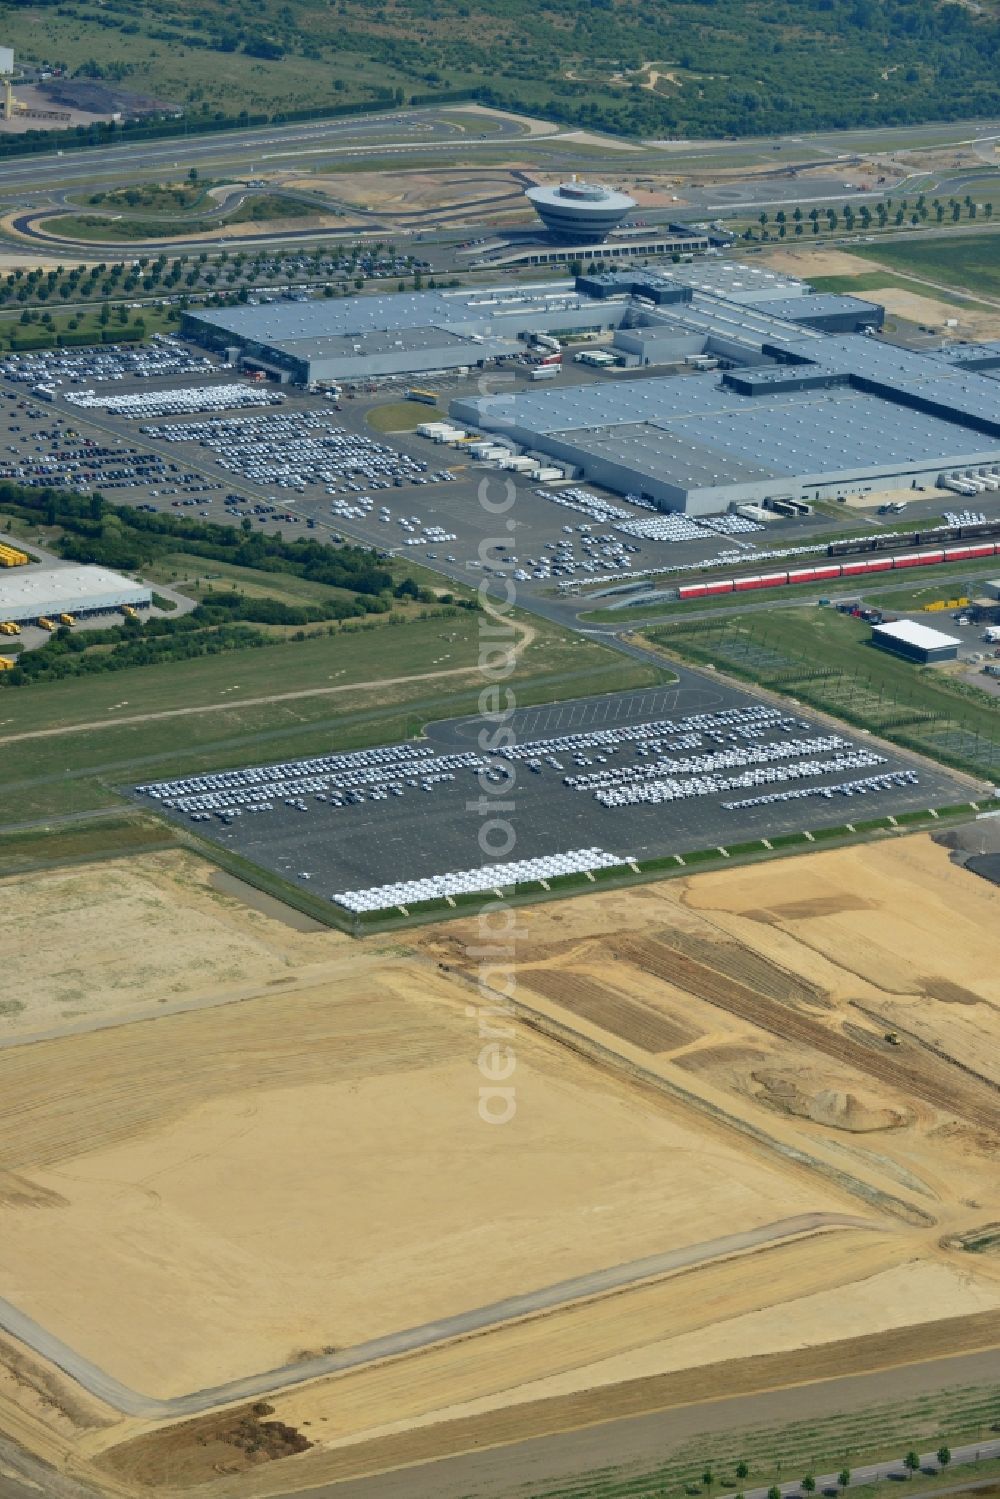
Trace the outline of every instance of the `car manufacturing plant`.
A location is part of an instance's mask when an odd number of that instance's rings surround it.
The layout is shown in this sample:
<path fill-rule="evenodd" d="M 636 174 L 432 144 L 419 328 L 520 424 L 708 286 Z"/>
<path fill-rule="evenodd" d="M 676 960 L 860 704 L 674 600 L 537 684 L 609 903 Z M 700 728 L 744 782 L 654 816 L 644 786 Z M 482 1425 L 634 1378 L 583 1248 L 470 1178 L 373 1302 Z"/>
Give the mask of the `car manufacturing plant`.
<path fill-rule="evenodd" d="M 1000 1334 L 1000 1063 L 1000 342 L 931 338 L 865 298 L 820 290 L 696 225 L 631 225 L 632 195 L 574 177 L 526 192 L 541 225 L 487 247 L 447 285 L 326 295 L 264 290 L 187 304 L 147 340 L 0 353 L 0 737 L 6 768 L 0 862 L 6 981 L 0 993 L 0 1496 L 4 1499 L 293 1499 L 580 1499 L 613 1496 L 798 1499 L 909 1475 L 914 1489 L 968 1463 L 994 1481 Z"/>

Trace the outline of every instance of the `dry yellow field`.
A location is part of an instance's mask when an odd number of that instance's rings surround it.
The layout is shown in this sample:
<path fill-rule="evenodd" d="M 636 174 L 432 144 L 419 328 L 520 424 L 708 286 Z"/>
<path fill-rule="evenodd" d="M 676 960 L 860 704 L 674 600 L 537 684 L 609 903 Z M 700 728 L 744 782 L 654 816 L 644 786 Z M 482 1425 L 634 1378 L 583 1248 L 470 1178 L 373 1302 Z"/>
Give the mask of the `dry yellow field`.
<path fill-rule="evenodd" d="M 927 835 L 520 909 L 515 930 L 513 1014 L 502 1019 L 515 1058 L 516 1116 L 500 1128 L 478 1118 L 477 924 L 456 921 L 392 941 L 297 931 L 214 890 L 199 862 L 180 852 L 30 877 L 5 889 L 6 953 L 24 982 L 25 1010 L 0 1023 L 49 1038 L 0 1050 L 0 1295 L 113 1378 L 145 1395 L 172 1398 L 641 1258 L 706 1246 L 625 1290 L 579 1298 L 438 1346 L 268 1395 L 282 1434 L 268 1461 L 245 1459 L 229 1431 L 124 1416 L 88 1397 L 42 1358 L 0 1338 L 0 1429 L 124 1494 L 169 1482 L 219 1495 L 275 1493 L 377 1463 L 378 1446 L 409 1434 L 431 1447 L 504 1412 L 506 1432 L 551 1430 L 600 1391 L 602 1413 L 687 1369 L 709 1390 L 750 1351 L 779 1358 L 853 1337 L 868 1360 L 912 1329 L 938 1354 L 1000 1314 L 1000 1256 L 966 1253 L 961 1240 L 1000 1217 L 998 889 L 957 867 Z M 128 952 L 142 949 L 143 973 L 129 976 Z"/>
<path fill-rule="evenodd" d="M 4 956 L 4 993 L 0 1003 L 0 1040 L 93 1024 L 170 1007 L 241 998 L 293 981 L 300 983 L 319 965 L 352 948 L 329 933 L 307 934 L 265 917 L 212 887 L 210 867 L 180 852 L 164 852 L 131 862 L 115 861 L 0 880 L 0 939 Z"/>

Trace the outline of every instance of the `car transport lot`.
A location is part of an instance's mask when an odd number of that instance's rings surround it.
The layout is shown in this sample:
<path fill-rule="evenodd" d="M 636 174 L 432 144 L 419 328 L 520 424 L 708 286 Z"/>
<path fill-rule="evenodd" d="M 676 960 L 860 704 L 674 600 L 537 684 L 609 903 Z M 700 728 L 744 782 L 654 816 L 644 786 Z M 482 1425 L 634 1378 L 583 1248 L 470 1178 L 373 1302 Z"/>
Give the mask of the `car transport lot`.
<path fill-rule="evenodd" d="M 751 546 L 804 535 L 802 521 L 784 521 L 755 537 L 752 525 L 733 517 L 713 517 L 711 532 L 581 484 L 543 486 L 513 472 L 492 470 L 465 451 L 407 432 L 375 433 L 366 420 L 374 404 L 370 392 L 334 403 L 317 394 L 238 379 L 230 368 L 206 361 L 202 351 L 177 339 L 162 339 L 150 348 L 59 350 L 5 361 L 0 370 L 0 477 L 31 486 L 55 484 L 158 510 L 191 505 L 203 519 L 256 526 L 303 526 L 325 539 L 342 535 L 402 556 L 419 545 L 419 558 L 450 578 L 475 583 L 484 575 L 512 576 L 525 593 L 550 592 L 564 581 L 626 583 L 631 574 L 725 558 L 736 563 Z M 474 376 L 435 381 L 441 413 L 453 393 L 478 388 Z M 237 399 L 274 408 L 247 413 L 234 410 Z M 399 399 L 388 388 L 378 399 Z"/>
<path fill-rule="evenodd" d="M 593 851 L 588 867 L 661 857 L 904 812 L 962 798 L 961 787 L 949 776 L 832 729 L 800 711 L 772 708 L 738 689 L 711 684 L 652 689 L 518 712 L 503 733 L 496 722 L 471 718 L 431 726 L 425 740 L 137 787 L 133 796 L 252 862 L 348 910 L 377 909 L 429 897 L 426 886 L 405 891 L 400 884 L 448 876 L 442 895 L 484 888 L 475 871 L 489 865 L 488 889 L 504 881 L 505 863 Z M 561 872 L 555 868 L 506 872 L 507 879 L 543 877 Z"/>

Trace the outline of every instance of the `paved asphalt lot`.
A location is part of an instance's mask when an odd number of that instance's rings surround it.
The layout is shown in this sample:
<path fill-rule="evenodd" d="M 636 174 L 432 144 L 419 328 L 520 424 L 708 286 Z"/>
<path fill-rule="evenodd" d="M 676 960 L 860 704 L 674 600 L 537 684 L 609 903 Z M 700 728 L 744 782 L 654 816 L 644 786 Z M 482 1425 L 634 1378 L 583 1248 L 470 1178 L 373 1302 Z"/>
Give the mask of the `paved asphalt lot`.
<path fill-rule="evenodd" d="M 586 560 L 578 526 L 588 525 L 594 535 L 609 534 L 638 548 L 628 556 L 630 571 L 700 564 L 734 549 L 733 539 L 709 535 L 694 542 L 670 543 L 620 536 L 611 525 L 537 495 L 535 481 L 515 479 L 515 503 L 497 515 L 488 509 L 506 503 L 507 485 L 514 477 L 474 464 L 465 454 L 412 433 L 379 434 L 368 425 L 367 416 L 376 404 L 402 399 L 403 389 L 342 402 L 342 411 L 322 399 L 290 388 L 276 413 L 318 412 L 338 428 L 384 442 L 434 469 L 449 468 L 456 474 L 455 482 L 411 485 L 379 492 L 371 516 L 347 519 L 334 515 L 324 484 L 307 485 L 304 491 L 257 483 L 222 469 L 211 452 L 195 442 L 165 442 L 139 429 L 167 426 L 167 421 L 142 421 L 72 406 L 64 398 L 75 387 L 65 386 L 51 404 L 33 400 L 26 386 L 0 381 L 15 400 L 0 402 L 0 461 L 27 467 L 47 456 L 37 434 L 61 420 L 65 426 L 114 450 L 132 447 L 151 452 L 222 487 L 197 494 L 194 506 L 176 512 L 225 523 L 239 523 L 223 507 L 223 495 L 237 491 L 251 501 L 270 500 L 300 519 L 279 528 L 293 536 L 307 531 L 310 519 L 317 537 L 346 536 L 475 586 L 497 558 L 482 549 L 490 539 L 508 541 L 520 564 L 554 556 L 547 543 L 572 540 L 576 561 Z M 115 504 L 151 504 L 169 513 L 185 491 L 173 489 L 179 476 L 169 475 L 145 485 L 103 490 Z M 234 381 L 232 370 L 196 379 L 186 376 L 87 384 L 108 396 Z M 818 514 L 805 520 L 783 520 L 742 539 L 768 548 L 835 527 L 829 518 Z M 399 516 L 417 516 L 421 522 L 456 534 L 455 542 L 407 547 Z M 453 397 L 477 390 L 476 378 L 434 381 L 440 407 L 420 409 L 421 419 L 439 420 Z M 558 578 L 518 583 L 519 595 L 553 595 Z M 562 383 L 583 384 L 606 378 L 571 365 Z M 871 525 L 850 512 L 842 518 L 846 534 L 855 536 Z M 644 520 L 651 514 L 613 493 L 601 496 Z M 269 515 L 253 519 L 254 527 L 272 531 L 278 523 Z M 606 559 L 594 575 L 578 570 L 576 578 L 585 585 L 604 572 Z M 392 511 L 390 522 L 379 521 L 378 510 L 383 503 Z M 530 388 L 523 372 L 518 374 L 515 390 Z M 236 420 L 262 413 L 232 413 Z M 619 571 L 606 562 L 606 571 L 617 578 Z M 210 419 L 208 414 L 191 416 L 193 421 Z"/>
<path fill-rule="evenodd" d="M 306 812 L 275 799 L 273 811 L 244 814 L 227 827 L 216 818 L 195 825 L 199 833 L 319 896 L 482 865 L 489 860 L 478 842 L 483 826 L 494 816 L 511 826 L 515 844 L 493 856 L 519 860 L 594 845 L 620 856 L 648 859 L 879 816 L 967 799 L 968 794 L 948 774 L 920 767 L 917 784 L 864 795 L 818 797 L 738 811 L 724 811 L 722 801 L 801 786 L 832 785 L 910 766 L 902 757 L 889 752 L 885 764 L 736 792 L 715 793 L 667 803 L 605 808 L 588 791 L 566 788 L 564 775 L 594 774 L 610 767 L 649 766 L 629 744 L 613 752 L 597 746 L 590 766 L 577 766 L 572 752 L 553 751 L 563 767 L 532 771 L 523 760 L 516 764 L 514 786 L 482 786 L 474 768 L 457 768 L 454 780 L 423 789 L 406 785 L 403 794 L 336 807 L 305 794 Z M 682 686 L 580 700 L 515 714 L 510 723 L 519 747 L 536 738 L 543 756 L 557 737 L 668 719 L 675 724 L 688 715 L 752 706 L 758 701 L 746 692 L 705 682 L 693 674 Z M 476 749 L 480 731 L 493 732 L 496 727 L 474 718 L 431 725 L 427 739 L 436 756 Z M 795 729 L 768 732 L 760 743 L 830 734 L 830 728 L 797 711 Z M 718 747 L 705 741 L 699 749 L 663 750 L 679 759 Z M 510 836 L 499 829 L 486 835 L 493 847 Z M 598 752 L 608 754 L 606 767 L 595 760 Z M 189 826 L 186 814 L 167 813 Z M 834 751 L 827 751 L 807 758 L 828 759 Z M 387 785 L 401 776 L 395 771 L 385 777 Z M 849 741 L 853 749 L 864 746 L 861 738 Z"/>

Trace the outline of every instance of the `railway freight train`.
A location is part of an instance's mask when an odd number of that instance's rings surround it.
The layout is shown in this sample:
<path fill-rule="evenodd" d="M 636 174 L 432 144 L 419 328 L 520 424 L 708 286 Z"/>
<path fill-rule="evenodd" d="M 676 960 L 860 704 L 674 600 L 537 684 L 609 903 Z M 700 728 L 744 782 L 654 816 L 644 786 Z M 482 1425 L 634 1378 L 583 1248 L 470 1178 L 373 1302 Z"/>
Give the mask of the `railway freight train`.
<path fill-rule="evenodd" d="M 713 579 L 681 585 L 676 589 L 678 600 L 696 599 L 737 592 L 809 583 L 831 584 L 842 578 L 856 580 L 865 578 L 873 574 L 909 568 L 978 560 L 1000 555 L 1000 541 L 970 541 L 930 549 L 889 555 L 881 554 L 864 557 L 853 556 L 843 561 L 826 559 L 796 568 L 720 579 Z"/>
<path fill-rule="evenodd" d="M 928 530 L 919 530 L 908 533 L 873 533 L 864 537 L 848 539 L 831 543 L 826 550 L 831 557 L 867 552 L 937 546 L 957 541 L 977 540 L 1000 536 L 1000 521 L 985 521 L 947 526 L 938 525 Z"/>

